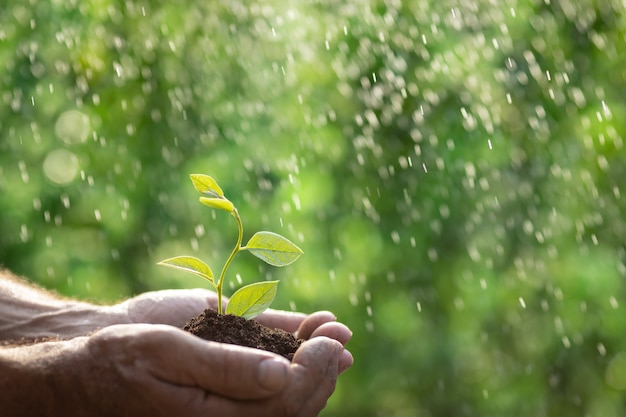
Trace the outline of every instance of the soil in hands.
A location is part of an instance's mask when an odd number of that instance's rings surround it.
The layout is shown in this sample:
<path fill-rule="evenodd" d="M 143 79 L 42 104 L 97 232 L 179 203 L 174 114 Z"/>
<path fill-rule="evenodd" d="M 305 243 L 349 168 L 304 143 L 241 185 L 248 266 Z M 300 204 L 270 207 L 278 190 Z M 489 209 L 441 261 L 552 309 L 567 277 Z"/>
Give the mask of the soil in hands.
<path fill-rule="evenodd" d="M 232 315 L 218 315 L 215 310 L 207 309 L 199 315 L 189 320 L 183 329 L 206 340 L 232 344 L 266 350 L 283 356 L 289 360 L 293 358 L 295 352 L 304 340 L 297 339 L 291 334 L 280 329 L 275 329 L 264 326 L 254 320 L 247 320 L 241 317 Z"/>

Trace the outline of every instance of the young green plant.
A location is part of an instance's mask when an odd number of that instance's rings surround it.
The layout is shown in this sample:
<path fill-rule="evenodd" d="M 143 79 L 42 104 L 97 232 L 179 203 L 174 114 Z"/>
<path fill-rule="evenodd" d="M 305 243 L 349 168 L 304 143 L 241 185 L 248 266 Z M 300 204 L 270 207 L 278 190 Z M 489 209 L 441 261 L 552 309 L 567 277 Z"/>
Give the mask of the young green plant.
<path fill-rule="evenodd" d="M 223 288 L 226 272 L 236 255 L 242 251 L 247 251 L 269 264 L 280 267 L 291 264 L 303 253 L 300 248 L 283 236 L 269 231 L 261 231 L 254 234 L 243 247 L 243 227 L 241 218 L 234 204 L 224 196 L 222 189 L 212 177 L 202 174 L 191 174 L 190 178 L 196 190 L 203 195 L 198 200 L 204 205 L 230 213 L 235 218 L 238 228 L 238 237 L 235 245 L 224 265 L 218 279 L 216 279 L 210 267 L 200 259 L 190 256 L 180 256 L 164 260 L 157 264 L 199 275 L 207 280 L 217 292 L 218 304 L 218 314 L 223 314 L 222 301 Z M 276 295 L 278 281 L 267 281 L 250 284 L 237 290 L 231 297 L 226 308 L 226 314 L 231 314 L 250 319 L 260 314 L 270 306 Z"/>

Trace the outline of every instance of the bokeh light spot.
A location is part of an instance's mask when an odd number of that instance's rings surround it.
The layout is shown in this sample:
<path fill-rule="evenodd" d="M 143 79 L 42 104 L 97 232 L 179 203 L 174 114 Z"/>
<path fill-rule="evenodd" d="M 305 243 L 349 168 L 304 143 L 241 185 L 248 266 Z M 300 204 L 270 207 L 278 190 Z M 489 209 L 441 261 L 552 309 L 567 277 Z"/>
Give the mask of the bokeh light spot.
<path fill-rule="evenodd" d="M 90 121 L 88 116 L 77 110 L 70 110 L 61 114 L 55 125 L 55 133 L 59 139 L 70 145 L 85 142 L 89 134 L 91 127 Z"/>
<path fill-rule="evenodd" d="M 64 185 L 70 183 L 77 176 L 79 165 L 77 157 L 71 152 L 64 149 L 58 149 L 49 153 L 45 159 L 43 165 L 43 170 L 44 174 L 48 180 L 57 185 Z"/>

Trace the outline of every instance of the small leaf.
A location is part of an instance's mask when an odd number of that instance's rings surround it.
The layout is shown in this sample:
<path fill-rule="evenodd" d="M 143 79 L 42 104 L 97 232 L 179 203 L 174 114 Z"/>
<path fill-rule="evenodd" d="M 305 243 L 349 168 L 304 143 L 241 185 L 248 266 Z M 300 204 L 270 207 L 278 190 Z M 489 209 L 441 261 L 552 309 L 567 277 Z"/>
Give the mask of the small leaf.
<path fill-rule="evenodd" d="M 190 178 L 196 190 L 203 194 L 207 194 L 211 195 L 215 197 L 223 197 L 224 195 L 222 190 L 215 180 L 211 177 L 207 175 L 201 174 L 191 174 Z"/>
<path fill-rule="evenodd" d="M 215 286 L 214 277 L 213 273 L 209 266 L 199 259 L 188 256 L 180 256 L 160 261 L 158 265 L 166 266 L 183 271 L 189 272 L 200 276 L 208 280 Z"/>
<path fill-rule="evenodd" d="M 273 232 L 262 231 L 257 233 L 248 241 L 247 246 L 241 249 L 247 249 L 255 256 L 261 259 L 267 263 L 274 266 L 285 266 L 294 262 L 303 252 L 300 248 L 286 238 Z"/>
<path fill-rule="evenodd" d="M 234 206 L 232 202 L 224 198 L 217 198 L 199 197 L 199 201 L 203 204 L 210 207 L 219 209 L 224 210 L 230 213 L 232 213 L 234 209 Z"/>
<path fill-rule="evenodd" d="M 271 304 L 276 296 L 278 281 L 265 281 L 251 284 L 243 287 L 238 290 L 231 296 L 226 309 L 226 314 L 231 314 L 240 316 L 246 319 L 251 319 L 257 316 L 267 309 Z"/>

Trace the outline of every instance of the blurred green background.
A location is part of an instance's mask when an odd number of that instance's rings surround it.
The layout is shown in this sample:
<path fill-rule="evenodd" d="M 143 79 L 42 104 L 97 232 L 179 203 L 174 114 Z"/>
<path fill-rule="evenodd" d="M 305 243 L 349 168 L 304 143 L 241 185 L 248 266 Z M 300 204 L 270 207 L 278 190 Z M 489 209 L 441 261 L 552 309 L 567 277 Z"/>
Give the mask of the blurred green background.
<path fill-rule="evenodd" d="M 214 176 L 241 212 L 247 237 L 261 228 L 283 234 L 302 247 L 306 255 L 290 267 L 277 270 L 245 254 L 235 260 L 230 277 L 234 284 L 280 278 L 276 309 L 331 310 L 355 332 L 350 346 L 357 363 L 341 380 L 323 416 L 395 417 L 448 416 L 626 416 L 626 259 L 625 190 L 626 5 L 620 0 L 490 0 L 223 1 L 96 0 L 74 1 L 3 0 L 0 6 L 0 264 L 63 294 L 108 303 L 146 290 L 205 286 L 202 279 L 155 266 L 157 260 L 189 253 L 221 267 L 237 233 L 231 217 L 200 205 L 187 174 L 204 173 Z"/>

